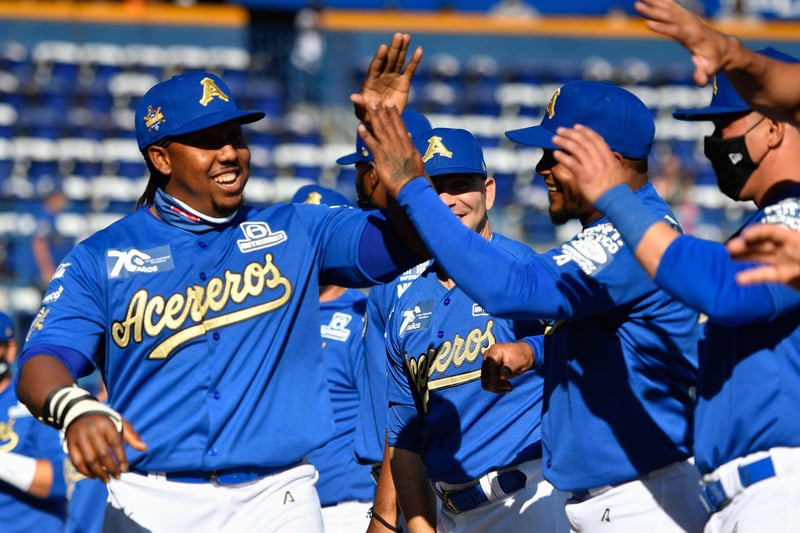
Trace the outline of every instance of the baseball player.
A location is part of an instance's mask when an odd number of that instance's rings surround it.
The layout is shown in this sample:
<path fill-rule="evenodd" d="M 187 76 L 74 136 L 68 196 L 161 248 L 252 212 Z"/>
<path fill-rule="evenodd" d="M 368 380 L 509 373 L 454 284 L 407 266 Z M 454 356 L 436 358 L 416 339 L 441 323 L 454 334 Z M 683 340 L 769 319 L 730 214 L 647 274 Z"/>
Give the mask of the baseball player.
<path fill-rule="evenodd" d="M 405 289 L 424 269 L 427 263 L 423 263 L 408 270 L 388 283 L 371 287 L 368 296 L 366 316 L 366 325 L 363 338 L 366 361 L 360 389 L 368 400 L 361 403 L 361 410 L 356 427 L 355 450 L 359 462 L 371 465 L 377 484 L 373 507 L 370 511 L 371 527 L 402 529 L 404 522 L 397 507 L 395 490 L 385 450 L 386 406 L 386 360 L 385 333 L 386 321 L 396 301 Z M 356 135 L 356 152 L 340 157 L 336 162 L 341 165 L 355 164 L 356 170 L 355 184 L 359 208 L 368 209 L 383 209 L 387 207 L 386 193 L 377 176 L 373 157 L 360 136 Z M 411 136 L 430 130 L 432 125 L 424 115 L 407 108 L 401 115 L 408 131 Z"/>
<path fill-rule="evenodd" d="M 62 532 L 66 510 L 66 494 L 63 467 L 65 458 L 58 431 L 40 424 L 18 399 L 12 386 L 12 376 L 10 366 L 16 360 L 18 348 L 12 317 L 0 311 L 0 510 L 4 516 L 2 530 L 12 533 L 49 532 Z"/>
<path fill-rule="evenodd" d="M 680 234 L 651 215 L 619 180 L 619 165 L 601 137 L 587 128 L 560 131 L 555 141 L 563 150 L 558 159 L 575 174 L 586 194 L 617 226 L 624 240 L 659 286 L 708 316 L 701 352 L 695 423 L 695 456 L 702 476 L 701 495 L 712 514 L 705 528 L 708 533 L 738 531 L 785 531 L 796 520 L 800 479 L 800 422 L 793 412 L 800 399 L 800 328 L 800 293 L 783 285 L 738 286 L 734 277 L 749 264 L 731 260 L 723 244 Z M 759 209 L 746 225 L 775 223 L 796 231 L 800 230 L 800 131 L 790 123 L 776 121 L 750 109 L 720 73 L 709 107 L 677 110 L 673 115 L 680 120 L 713 120 L 715 132 L 705 139 L 705 151 L 715 170 L 720 191 L 736 200 L 753 201 Z M 761 53 L 786 60 L 786 56 L 769 48 Z"/>
<path fill-rule="evenodd" d="M 387 325 L 387 352 L 389 357 L 388 428 L 392 471 L 402 510 L 411 530 L 434 529 L 443 532 L 524 531 L 554 532 L 567 530 L 563 511 L 564 495 L 553 495 L 553 487 L 542 478 L 540 429 L 543 379 L 537 372 L 529 372 L 517 380 L 518 395 L 494 395 L 481 390 L 482 353 L 495 342 L 512 341 L 544 330 L 540 321 L 515 321 L 492 316 L 456 286 L 435 261 L 407 289 L 398 300 Z M 481 147 L 471 133 L 463 129 L 435 128 L 414 139 L 441 201 L 468 227 L 503 252 L 521 259 L 534 254 L 530 248 L 491 231 L 488 214 L 494 203 L 495 180 L 487 175 Z M 438 520 L 428 479 L 442 501 Z"/>
<path fill-rule="evenodd" d="M 646 162 L 655 134 L 651 111 L 631 93 L 608 82 L 579 81 L 566 84 L 554 92 L 541 125 L 506 133 L 513 141 L 545 148 L 536 169 L 548 186 L 551 218 L 555 224 L 578 218 L 584 228 L 570 240 L 543 254 L 521 260 L 503 253 L 462 226 L 442 205 L 424 175 L 414 148 L 404 142 L 404 133 L 394 101 L 370 106 L 371 130 L 359 128 L 374 156 L 382 182 L 408 213 L 434 258 L 466 293 L 492 315 L 553 320 L 547 335 L 534 337 L 527 346 L 527 366 L 509 362 L 511 372 L 543 363 L 545 380 L 542 431 L 544 475 L 556 488 L 573 493 L 565 508 L 573 531 L 680 531 L 701 529 L 707 515 L 693 494 L 699 475 L 692 461 L 692 415 L 697 367 L 698 314 L 660 290 L 639 266 L 630 248 L 624 245 L 613 225 L 579 193 L 570 174 L 555 162 L 551 140 L 557 126 L 570 126 L 579 120 L 612 135 L 614 149 L 625 163 L 625 180 L 653 215 L 677 225 L 668 207 L 647 181 Z M 486 362 L 487 386 L 507 391 L 506 349 L 500 349 Z"/>
<path fill-rule="evenodd" d="M 32 325 L 21 358 L 18 392 L 35 416 L 65 432 L 71 460 L 82 474 L 108 482 L 109 496 L 105 527 L 157 531 L 322 531 L 320 504 L 314 485 L 316 471 L 303 457 L 334 437 L 334 424 L 319 336 L 319 284 L 366 286 L 392 278 L 421 259 L 401 243 L 384 213 L 296 204 L 276 204 L 261 210 L 243 204 L 243 190 L 249 174 L 249 151 L 241 125 L 262 118 L 263 113 L 239 109 L 224 81 L 209 73 L 192 71 L 157 84 L 142 97 L 135 114 L 137 141 L 150 169 L 150 179 L 136 211 L 82 241 L 61 263 Z M 108 407 L 75 385 L 75 379 L 94 368 L 99 367 L 108 390 Z"/>
<path fill-rule="evenodd" d="M 319 478 L 316 485 L 322 507 L 322 513 L 326 533 L 366 531 L 369 523 L 368 513 L 373 498 L 375 486 L 369 465 L 358 464 L 354 450 L 354 434 L 361 408 L 363 391 L 359 390 L 360 377 L 365 374 L 365 358 L 362 339 L 366 306 L 366 295 L 360 291 L 335 285 L 320 286 L 320 299 L 322 345 L 336 428 L 334 438 L 324 446 L 310 453 L 307 460 L 319 470 Z M 307 185 L 300 188 L 292 198 L 293 202 L 351 208 L 353 204 L 343 195 L 333 190 L 317 185 Z"/>

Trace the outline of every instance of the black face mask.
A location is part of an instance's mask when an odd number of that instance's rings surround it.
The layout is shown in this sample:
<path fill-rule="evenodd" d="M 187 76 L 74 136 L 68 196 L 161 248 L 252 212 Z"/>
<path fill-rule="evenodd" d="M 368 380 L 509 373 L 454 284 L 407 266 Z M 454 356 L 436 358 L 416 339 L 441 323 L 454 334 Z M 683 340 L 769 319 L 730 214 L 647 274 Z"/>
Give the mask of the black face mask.
<path fill-rule="evenodd" d="M 734 200 L 738 201 L 743 187 L 760 162 L 754 162 L 747 149 L 745 139 L 746 135 L 762 122 L 765 116 L 742 135 L 735 137 L 724 139 L 714 136 L 708 136 L 704 138 L 704 153 L 709 160 L 716 175 L 718 187 L 722 193 Z"/>

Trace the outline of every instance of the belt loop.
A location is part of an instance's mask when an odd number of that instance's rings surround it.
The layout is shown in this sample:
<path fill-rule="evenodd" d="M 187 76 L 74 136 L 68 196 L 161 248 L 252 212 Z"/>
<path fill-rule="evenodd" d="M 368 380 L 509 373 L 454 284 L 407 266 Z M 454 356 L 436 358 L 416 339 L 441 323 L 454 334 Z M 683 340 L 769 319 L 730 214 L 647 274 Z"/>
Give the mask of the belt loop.
<path fill-rule="evenodd" d="M 775 469 L 771 457 L 768 456 L 762 459 L 746 465 L 742 465 L 738 467 L 739 478 L 743 487 L 747 487 L 758 482 L 775 476 Z"/>

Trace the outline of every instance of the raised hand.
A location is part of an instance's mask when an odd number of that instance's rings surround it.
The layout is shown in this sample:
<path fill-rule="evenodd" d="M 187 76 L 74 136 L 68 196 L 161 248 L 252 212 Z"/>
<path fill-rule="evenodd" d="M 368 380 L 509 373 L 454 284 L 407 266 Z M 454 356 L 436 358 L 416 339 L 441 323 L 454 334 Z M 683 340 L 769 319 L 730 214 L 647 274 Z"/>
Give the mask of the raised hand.
<path fill-rule="evenodd" d="M 426 175 L 423 161 L 409 135 L 398 108 L 390 101 L 383 103 L 372 101 L 369 107 L 371 117 L 370 124 L 371 128 L 367 128 L 364 124 L 359 125 L 358 132 L 373 155 L 379 179 L 392 197 L 396 197 L 402 187 L 414 178 Z"/>
<path fill-rule="evenodd" d="M 673 39 L 688 49 L 695 67 L 694 82 L 701 86 L 705 86 L 708 82 L 709 77 L 715 74 L 724 67 L 731 49 L 730 42 L 733 38 L 714 29 L 704 22 L 701 17 L 683 7 L 674 0 L 637 0 L 634 5 L 636 10 L 647 19 L 647 26 L 653 31 Z"/>
<path fill-rule="evenodd" d="M 625 170 L 618 156 L 612 152 L 603 138 L 593 130 L 577 123 L 573 128 L 558 128 L 553 142 L 562 149 L 554 151 L 554 158 L 563 165 L 574 175 L 584 197 L 589 201 L 593 203 L 608 190 L 621 183 L 626 183 Z"/>
<path fill-rule="evenodd" d="M 414 52 L 406 66 L 405 63 L 410 44 L 410 34 L 395 33 L 390 45 L 381 44 L 370 63 L 360 92 L 352 94 L 350 98 L 354 105 L 356 115 L 362 122 L 371 122 L 367 106 L 369 102 L 377 101 L 386 103 L 392 102 L 401 114 L 404 109 L 409 97 L 412 78 L 418 67 L 422 58 L 422 48 L 418 47 Z"/>

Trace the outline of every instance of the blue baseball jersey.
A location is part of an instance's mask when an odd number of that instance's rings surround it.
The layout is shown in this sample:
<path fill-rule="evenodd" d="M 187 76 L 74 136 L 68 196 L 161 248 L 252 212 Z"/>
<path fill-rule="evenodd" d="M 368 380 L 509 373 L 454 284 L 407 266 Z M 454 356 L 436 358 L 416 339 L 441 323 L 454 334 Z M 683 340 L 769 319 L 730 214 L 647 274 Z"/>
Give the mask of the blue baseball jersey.
<path fill-rule="evenodd" d="M 361 411 L 356 429 L 356 455 L 360 463 L 373 464 L 382 462 L 386 427 L 387 399 L 386 339 L 385 335 L 386 323 L 397 301 L 410 284 L 425 270 L 429 262 L 425 262 L 408 270 L 388 283 L 371 287 L 369 291 L 363 340 L 365 356 L 365 372 L 361 375 L 362 383 L 360 390 L 364 391 L 365 397 L 361 405 Z"/>
<path fill-rule="evenodd" d="M 370 475 L 370 467 L 357 463 L 354 451 L 354 434 L 361 401 L 358 385 L 360 377 L 365 373 L 365 366 L 362 336 L 366 306 L 366 296 L 358 290 L 349 289 L 335 300 L 320 302 L 322 346 L 335 423 L 335 434 L 333 439 L 324 446 L 309 453 L 308 460 L 319 470 L 319 479 L 316 485 L 322 506 L 334 505 L 344 501 L 372 501 L 375 486 Z"/>
<path fill-rule="evenodd" d="M 800 419 L 796 414 L 800 399 L 800 292 L 782 284 L 738 285 L 735 280 L 736 273 L 752 265 L 731 259 L 723 244 L 682 235 L 666 250 L 656 275 L 656 281 L 672 294 L 708 315 L 704 340 L 700 349 L 700 378 L 696 413 L 695 452 L 698 467 L 704 474 L 738 457 L 775 447 L 800 447 Z M 748 224 L 775 223 L 800 231 L 800 187 L 795 187 L 755 213 Z"/>
<path fill-rule="evenodd" d="M 49 460 L 52 464 L 53 472 L 53 481 L 49 497 L 45 499 L 38 498 L 0 480 L 0 513 L 4 516 L 2 530 L 9 533 L 52 532 L 62 532 L 66 511 L 66 490 L 63 472 L 66 456 L 62 448 L 60 435 L 58 431 L 39 422 L 18 399 L 12 386 L 10 386 L 0 394 L 0 453 L 10 452 L 37 459 Z"/>
<path fill-rule="evenodd" d="M 542 419 L 544 476 L 561 491 L 576 491 L 630 480 L 692 455 L 692 418 L 697 371 L 697 343 L 700 332 L 696 313 L 661 290 L 639 265 L 615 228 L 603 217 L 596 219 L 570 240 L 544 254 L 520 260 L 501 253 L 461 225 L 440 202 L 434 190 L 424 180 L 416 179 L 403 188 L 398 198 L 410 216 L 430 251 L 462 289 L 495 316 L 553 319 L 548 335 L 533 340 L 538 365 L 544 363 L 545 387 Z M 634 193 L 651 209 L 676 224 L 666 204 L 649 184 Z"/>
<path fill-rule="evenodd" d="M 429 479 L 456 484 L 476 479 L 489 471 L 541 457 L 541 417 L 543 377 L 535 372 L 528 372 L 516 379 L 513 394 L 499 395 L 482 389 L 481 381 L 482 353 L 496 342 L 508 342 L 543 331 L 540 321 L 515 321 L 492 316 L 457 286 L 448 289 L 439 281 L 434 264 L 409 286 L 398 301 L 387 325 L 387 352 L 389 357 L 388 420 L 389 445 L 420 453 Z M 490 244 L 502 253 L 508 253 L 520 259 L 533 253 L 528 247 L 495 233 Z"/>
<path fill-rule="evenodd" d="M 319 284 L 363 286 L 375 283 L 360 265 L 363 254 L 379 255 L 378 245 L 365 252 L 360 239 L 372 215 L 359 210 L 300 204 L 278 204 L 262 209 L 242 207 L 230 223 L 205 231 L 193 231 L 172 225 L 142 208 L 80 242 L 60 265 L 31 327 L 21 359 L 36 353 L 69 352 L 99 368 L 109 391 L 108 404 L 130 420 L 148 446 L 147 451 L 126 450 L 132 469 L 160 472 L 225 469 L 241 466 L 282 467 L 293 464 L 332 438 L 334 425 L 326 375 L 319 339 Z"/>
<path fill-rule="evenodd" d="M 67 517 L 63 533 L 99 533 L 103 531 L 104 516 L 108 494 L 108 490 L 105 483 L 100 480 L 81 477 L 74 484 L 67 508 Z"/>

